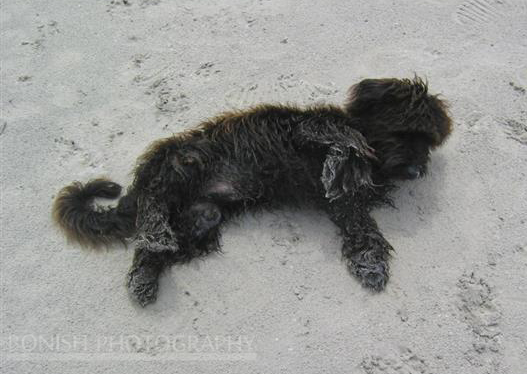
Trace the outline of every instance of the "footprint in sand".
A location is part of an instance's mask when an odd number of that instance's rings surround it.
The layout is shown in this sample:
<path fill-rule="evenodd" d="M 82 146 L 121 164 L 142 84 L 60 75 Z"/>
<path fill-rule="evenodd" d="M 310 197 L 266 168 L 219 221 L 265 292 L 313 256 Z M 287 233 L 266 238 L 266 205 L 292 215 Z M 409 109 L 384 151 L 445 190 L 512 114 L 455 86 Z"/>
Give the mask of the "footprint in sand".
<path fill-rule="evenodd" d="M 464 27 L 467 32 L 472 33 L 477 32 L 491 38 L 506 38 L 512 34 L 516 34 L 524 29 L 525 21 L 527 18 L 527 0 L 468 0 L 458 6 L 453 15 L 456 22 Z"/>
<path fill-rule="evenodd" d="M 282 74 L 272 81 L 261 82 L 256 80 L 239 85 L 227 91 L 226 96 L 226 105 L 233 109 L 241 109 L 266 102 L 269 103 L 285 103 L 289 102 L 299 104 L 309 104 L 330 102 L 334 101 L 336 94 L 339 92 L 333 84 L 315 84 L 296 77 L 294 74 Z"/>
<path fill-rule="evenodd" d="M 135 6 L 139 6 L 141 8 L 145 8 L 152 5 L 158 5 L 161 0 L 112 0 L 108 2 L 106 11 L 110 13 L 114 12 L 118 10 Z"/>
<path fill-rule="evenodd" d="M 421 358 L 414 353 L 408 348 L 401 348 L 397 354 L 392 354 L 380 356 L 368 356 L 363 359 L 360 365 L 360 367 L 364 373 L 369 374 L 422 374 L 431 373 L 427 364 L 424 359 Z"/>
<path fill-rule="evenodd" d="M 155 106 L 160 113 L 179 113 L 184 112 L 190 109 L 190 103 L 186 94 L 176 91 L 171 83 L 173 83 L 171 79 L 167 78 L 159 78 L 149 85 L 148 88 L 145 92 L 145 94 L 153 96 L 155 101 Z"/>
<path fill-rule="evenodd" d="M 500 373 L 501 361 L 502 355 L 500 342 L 502 333 L 500 329 L 501 313 L 495 302 L 495 298 L 494 291 L 485 279 L 478 277 L 472 274 L 464 274 L 459 280 L 457 285 L 459 289 L 458 295 L 459 299 L 458 307 L 461 313 L 461 317 L 473 334 L 472 348 L 464 354 L 466 359 L 473 366 L 485 368 L 486 372 L 491 373 Z"/>
<path fill-rule="evenodd" d="M 509 138 L 513 139 L 524 145 L 527 145 L 527 122 L 523 121 L 518 121 L 514 119 L 504 119 L 500 121 L 505 127 L 505 131 Z"/>

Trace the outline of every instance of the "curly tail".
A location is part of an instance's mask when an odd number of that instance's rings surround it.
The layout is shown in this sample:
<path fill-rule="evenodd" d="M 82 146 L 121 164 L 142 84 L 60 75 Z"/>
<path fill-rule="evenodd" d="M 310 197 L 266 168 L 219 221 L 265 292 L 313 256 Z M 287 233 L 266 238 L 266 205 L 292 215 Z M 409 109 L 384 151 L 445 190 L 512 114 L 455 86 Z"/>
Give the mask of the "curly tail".
<path fill-rule="evenodd" d="M 120 185 L 104 179 L 96 179 L 84 184 L 77 182 L 65 187 L 60 191 L 53 204 L 52 215 L 54 220 L 64 232 L 68 240 L 77 242 L 84 246 L 88 246 L 96 248 L 118 240 L 124 243 L 124 239 L 133 235 L 135 231 L 136 205 L 135 200 L 130 195 L 126 195 L 121 198 L 117 207 L 103 208 L 92 206 L 92 202 L 95 197 L 116 199 L 120 194 L 122 189 Z"/>

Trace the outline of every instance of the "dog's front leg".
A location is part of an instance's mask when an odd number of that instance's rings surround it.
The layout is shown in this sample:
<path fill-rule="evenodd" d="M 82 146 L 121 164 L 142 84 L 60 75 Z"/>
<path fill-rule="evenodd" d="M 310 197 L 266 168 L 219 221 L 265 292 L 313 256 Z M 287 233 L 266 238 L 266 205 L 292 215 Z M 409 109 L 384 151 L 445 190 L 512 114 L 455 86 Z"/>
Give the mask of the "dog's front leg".
<path fill-rule="evenodd" d="M 372 218 L 368 216 L 365 222 L 350 228 L 344 233 L 343 238 L 342 254 L 346 261 L 349 271 L 359 279 L 363 285 L 376 291 L 380 291 L 384 289 L 389 277 L 389 265 L 388 261 L 392 247 L 379 231 L 375 222 Z"/>
<path fill-rule="evenodd" d="M 295 143 L 301 148 L 308 151 L 322 148 L 326 150 L 326 154 L 322 170 L 321 181 L 325 190 L 325 198 L 335 199 L 349 192 L 354 192 L 364 186 L 371 184 L 371 161 L 375 158 L 371 149 L 362 135 L 347 124 L 345 120 L 337 118 L 324 121 L 318 117 L 310 121 L 306 121 L 298 126 L 295 130 Z"/>
<path fill-rule="evenodd" d="M 344 197 L 328 204 L 328 208 L 330 217 L 342 231 L 343 239 L 342 254 L 351 273 L 359 279 L 362 285 L 376 291 L 380 291 L 384 289 L 389 277 L 389 265 L 388 261 L 392 247 L 379 230 L 376 222 L 370 215 L 367 209 L 361 206 L 360 202 L 352 201 L 354 197 Z"/>

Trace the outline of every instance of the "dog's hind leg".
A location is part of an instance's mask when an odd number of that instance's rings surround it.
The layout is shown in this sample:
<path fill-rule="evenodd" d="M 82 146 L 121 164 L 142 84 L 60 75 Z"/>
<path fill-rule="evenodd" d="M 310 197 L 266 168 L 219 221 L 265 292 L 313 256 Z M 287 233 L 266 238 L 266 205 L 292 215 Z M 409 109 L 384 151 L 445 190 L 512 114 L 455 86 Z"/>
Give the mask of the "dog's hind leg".
<path fill-rule="evenodd" d="M 388 261 L 392 247 L 379 230 L 377 224 L 366 209 L 361 205 L 360 201 L 354 201 L 353 197 L 346 196 L 328 204 L 328 210 L 331 218 L 342 231 L 343 239 L 342 254 L 350 272 L 360 280 L 362 285 L 376 291 L 380 291 L 384 289 L 389 277 L 389 266 Z"/>
<path fill-rule="evenodd" d="M 158 283 L 159 276 L 168 264 L 167 254 L 162 252 L 152 252 L 147 248 L 140 246 L 135 249 L 133 263 L 128 275 L 127 284 L 130 296 L 143 307 L 155 301 L 157 297 Z"/>
<path fill-rule="evenodd" d="M 137 225 L 137 241 L 139 246 L 153 252 L 159 252 L 168 251 L 175 252 L 179 250 L 176 234 L 169 223 L 170 211 L 168 204 L 160 198 L 157 199 L 150 196 L 143 196 L 138 199 L 138 209 L 136 227 Z"/>
<path fill-rule="evenodd" d="M 175 233 L 169 223 L 169 206 L 161 199 L 156 199 L 152 196 L 142 196 L 137 199 L 138 204 L 136 248 L 134 256 L 133 264 L 129 272 L 127 285 L 131 296 L 134 299 L 142 306 L 144 306 L 155 301 L 157 294 L 159 276 L 166 266 L 171 265 L 171 255 L 176 253 L 180 254 L 181 250 Z"/>
<path fill-rule="evenodd" d="M 223 170 L 221 177 L 213 178 L 206 183 L 201 195 L 188 209 L 183 215 L 185 226 L 184 230 L 191 239 L 199 240 L 206 236 L 211 231 L 218 230 L 219 225 L 234 213 L 238 211 L 243 210 L 246 205 L 255 200 L 261 195 L 260 189 L 247 172 L 243 173 L 233 173 L 232 170 Z"/>
<path fill-rule="evenodd" d="M 188 238 L 182 238 L 178 246 L 178 251 L 167 251 L 155 252 L 144 246 L 138 246 L 135 251 L 132 266 L 128 275 L 127 284 L 130 296 L 143 307 L 154 302 L 157 298 L 158 284 L 159 277 L 165 269 L 175 264 L 187 262 L 193 258 L 215 251 L 219 250 L 219 230 L 217 229 L 211 229 L 198 240 L 188 240 Z"/>
<path fill-rule="evenodd" d="M 161 234 L 161 242 L 154 236 L 146 231 L 138 241 L 138 246 L 135 252 L 132 266 L 129 272 L 127 285 L 131 296 L 143 307 L 155 301 L 157 297 L 158 281 L 160 275 L 166 267 L 187 261 L 193 258 L 219 249 L 219 233 L 218 226 L 223 218 L 218 206 L 208 201 L 199 201 L 191 205 L 187 212 L 178 217 L 179 223 L 175 229 L 170 228 L 170 234 L 158 231 L 160 225 L 154 225 L 156 234 Z M 174 236 L 178 231 L 178 240 L 166 241 L 170 236 Z M 169 250 L 162 250 L 165 246 L 169 246 Z"/>
<path fill-rule="evenodd" d="M 158 288 L 158 279 L 163 270 L 168 266 L 187 261 L 195 257 L 219 250 L 219 226 L 232 211 L 234 206 L 239 203 L 243 196 L 238 190 L 234 190 L 231 184 L 224 181 L 213 180 L 204 190 L 203 194 L 183 212 L 173 217 L 171 222 L 168 206 L 149 197 L 140 201 L 138 219 L 138 246 L 135 253 L 132 267 L 128 276 L 128 287 L 130 294 L 141 306 L 145 306 L 155 301 Z"/>
<path fill-rule="evenodd" d="M 216 228 L 222 222 L 223 216 L 219 206 L 211 201 L 203 200 L 199 200 L 191 205 L 187 212 L 184 214 L 183 218 L 186 226 L 185 231 L 192 239 L 198 240 L 203 238 L 207 233 Z"/>

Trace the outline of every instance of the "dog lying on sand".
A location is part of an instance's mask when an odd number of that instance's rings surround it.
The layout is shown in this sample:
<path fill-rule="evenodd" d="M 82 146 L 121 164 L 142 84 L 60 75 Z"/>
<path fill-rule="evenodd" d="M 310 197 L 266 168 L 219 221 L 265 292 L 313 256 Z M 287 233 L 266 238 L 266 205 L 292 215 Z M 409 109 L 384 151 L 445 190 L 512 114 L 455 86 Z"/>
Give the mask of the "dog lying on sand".
<path fill-rule="evenodd" d="M 119 185 L 108 180 L 98 179 L 83 184 L 76 182 L 62 189 L 54 202 L 53 216 L 68 238 L 87 246 L 97 247 L 129 238 L 135 240 L 135 254 L 127 285 L 131 295 L 142 307 L 156 300 L 159 276 L 165 268 L 220 249 L 220 228 L 223 222 L 250 209 L 272 208 L 287 205 L 310 204 L 325 210 L 343 234 L 342 255 L 350 271 L 364 286 L 377 291 L 384 289 L 389 276 L 388 261 L 392 247 L 383 236 L 370 213 L 372 208 L 390 202 L 389 194 L 395 180 L 414 179 L 425 175 L 430 151 L 443 143 L 450 133 L 452 127 L 445 103 L 436 96 L 429 94 L 427 84 L 416 76 L 412 79 L 366 79 L 350 88 L 348 100 L 343 107 L 323 105 L 304 108 L 281 105 L 261 105 L 248 110 L 226 113 L 205 122 L 196 128 L 156 142 L 139 158 L 132 183 L 116 207 L 104 208 L 91 206 L 94 198 L 117 198 L 122 191 Z"/>

